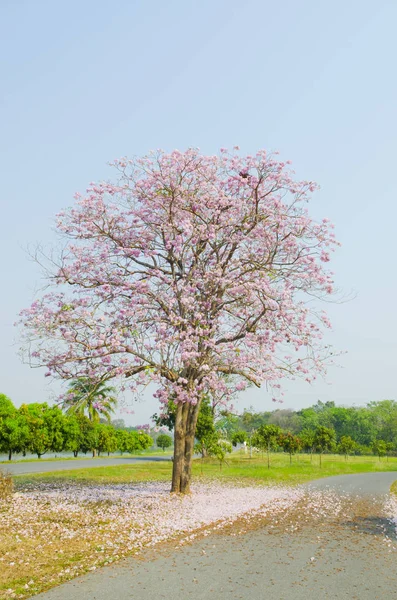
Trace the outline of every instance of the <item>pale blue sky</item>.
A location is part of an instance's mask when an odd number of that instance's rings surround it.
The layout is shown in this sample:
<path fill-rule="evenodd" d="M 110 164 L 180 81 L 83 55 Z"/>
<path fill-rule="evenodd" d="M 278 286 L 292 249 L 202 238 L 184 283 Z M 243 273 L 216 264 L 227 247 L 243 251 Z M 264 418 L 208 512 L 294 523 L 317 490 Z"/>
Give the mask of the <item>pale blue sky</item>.
<path fill-rule="evenodd" d="M 157 147 L 169 150 L 196 146 L 209 153 L 239 144 L 243 153 L 252 153 L 259 148 L 278 149 L 284 159 L 291 159 L 299 177 L 318 181 L 323 189 L 314 196 L 311 208 L 313 216 L 330 217 L 343 244 L 333 263 L 337 282 L 346 294 L 355 293 L 357 298 L 348 303 L 328 306 L 335 330 L 327 339 L 349 353 L 329 373 L 328 384 L 287 383 L 284 407 L 304 407 L 319 399 L 351 404 L 396 397 L 395 366 L 397 353 L 396 294 L 396 201 L 395 170 L 397 130 L 396 28 L 397 4 L 394 0 L 295 1 L 235 0 L 104 1 L 2 0 L 0 4 L 1 88 L 0 138 L 1 191 L 0 282 L 0 389 L 17 403 L 47 400 L 58 386 L 49 386 L 43 372 L 31 370 L 18 359 L 13 324 L 19 309 L 29 305 L 40 282 L 40 272 L 23 251 L 28 243 L 54 241 L 53 217 L 60 209 L 71 204 L 74 191 L 83 191 L 90 181 L 109 177 L 107 161 L 122 155 L 142 154 Z M 273 408 L 269 395 L 265 390 L 245 393 L 238 408 L 252 404 L 259 410 Z M 154 411 L 157 403 L 149 398 L 147 402 L 135 406 L 135 415 L 126 420 L 143 423 Z"/>

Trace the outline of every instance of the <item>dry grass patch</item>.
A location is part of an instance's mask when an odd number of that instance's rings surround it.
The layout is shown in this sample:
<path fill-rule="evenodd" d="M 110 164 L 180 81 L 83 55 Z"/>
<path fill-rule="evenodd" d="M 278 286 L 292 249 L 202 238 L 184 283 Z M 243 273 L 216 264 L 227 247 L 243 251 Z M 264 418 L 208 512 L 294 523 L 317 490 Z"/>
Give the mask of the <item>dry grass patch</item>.
<path fill-rule="evenodd" d="M 11 475 L 0 471 L 0 501 L 5 501 L 10 498 L 12 494 L 14 489 L 13 482 Z"/>

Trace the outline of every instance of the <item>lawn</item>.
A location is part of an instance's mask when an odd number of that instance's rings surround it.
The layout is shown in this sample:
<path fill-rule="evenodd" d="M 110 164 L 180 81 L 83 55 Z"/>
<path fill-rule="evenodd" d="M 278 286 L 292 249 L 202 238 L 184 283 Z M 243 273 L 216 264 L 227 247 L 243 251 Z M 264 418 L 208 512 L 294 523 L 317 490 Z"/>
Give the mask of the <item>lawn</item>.
<path fill-rule="evenodd" d="M 322 467 L 320 467 L 318 456 L 301 455 L 293 456 L 291 464 L 289 456 L 279 453 L 271 455 L 271 465 L 269 470 L 265 459 L 260 456 L 251 458 L 239 452 L 234 452 L 221 467 L 218 462 L 212 459 L 198 459 L 194 461 L 193 470 L 193 480 L 211 479 L 218 479 L 228 481 L 233 480 L 269 484 L 279 483 L 294 485 L 318 478 L 342 474 L 378 471 L 397 471 L 397 458 L 393 457 L 380 459 L 371 456 L 355 457 L 350 457 L 346 460 L 338 455 L 323 455 L 322 460 Z M 94 484 L 95 483 L 107 484 L 152 481 L 165 481 L 171 478 L 172 463 L 167 461 L 104 467 L 97 467 L 39 474 L 19 476 L 16 480 L 17 486 L 23 485 L 28 482 L 69 481 Z"/>

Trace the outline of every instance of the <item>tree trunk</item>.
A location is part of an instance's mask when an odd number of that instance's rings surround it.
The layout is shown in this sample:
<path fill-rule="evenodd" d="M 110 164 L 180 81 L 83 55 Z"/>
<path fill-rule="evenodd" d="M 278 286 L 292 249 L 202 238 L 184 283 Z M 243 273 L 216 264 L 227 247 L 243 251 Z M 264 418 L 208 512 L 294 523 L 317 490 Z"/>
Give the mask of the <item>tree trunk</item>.
<path fill-rule="evenodd" d="M 267 453 L 267 457 L 268 469 L 270 469 L 270 447 L 268 444 Z"/>
<path fill-rule="evenodd" d="M 8 458 L 8 460 L 12 460 L 12 451 L 13 450 L 9 449 Z"/>
<path fill-rule="evenodd" d="M 191 469 L 194 451 L 194 445 L 195 433 L 199 409 L 201 404 L 200 400 L 195 406 L 187 403 L 177 405 L 176 417 L 174 433 L 174 446 L 173 467 L 171 492 L 185 494 L 190 492 Z"/>
<path fill-rule="evenodd" d="M 292 463 L 292 454 L 290 454 L 290 466 Z"/>

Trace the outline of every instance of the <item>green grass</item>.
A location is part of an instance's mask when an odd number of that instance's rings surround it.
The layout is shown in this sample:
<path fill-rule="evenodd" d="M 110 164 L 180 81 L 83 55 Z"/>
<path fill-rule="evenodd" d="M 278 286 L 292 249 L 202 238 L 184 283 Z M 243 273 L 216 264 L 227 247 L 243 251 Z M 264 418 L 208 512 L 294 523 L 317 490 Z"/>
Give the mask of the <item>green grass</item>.
<path fill-rule="evenodd" d="M 171 478 L 172 462 L 148 462 L 144 464 L 135 463 L 115 466 L 95 467 L 37 474 L 15 476 L 14 480 L 17 486 L 32 482 L 52 482 L 59 481 L 60 483 L 65 481 L 98 484 L 124 483 L 134 481 L 163 481 Z"/>
<path fill-rule="evenodd" d="M 272 454 L 270 470 L 267 466 L 266 458 L 258 457 L 251 458 L 239 453 L 234 453 L 222 467 L 215 460 L 207 459 L 203 462 L 199 459 L 195 460 L 193 466 L 193 479 L 255 482 L 269 484 L 273 483 L 296 484 L 323 477 L 342 474 L 381 471 L 397 471 L 397 458 L 381 459 L 374 457 L 351 457 L 347 460 L 340 456 L 328 455 L 322 457 L 322 467 L 320 467 L 318 456 L 314 456 L 312 462 L 309 455 L 294 456 L 290 465 L 289 457 L 283 454 Z M 94 484 L 99 483 L 105 484 L 150 481 L 169 481 L 171 477 L 172 462 L 147 462 L 143 464 L 130 464 L 115 466 L 97 467 L 19 476 L 14 479 L 19 485 L 26 482 L 69 481 Z"/>
<path fill-rule="evenodd" d="M 390 492 L 392 493 L 396 495 L 397 495 L 397 481 L 396 481 L 391 485 Z"/>

